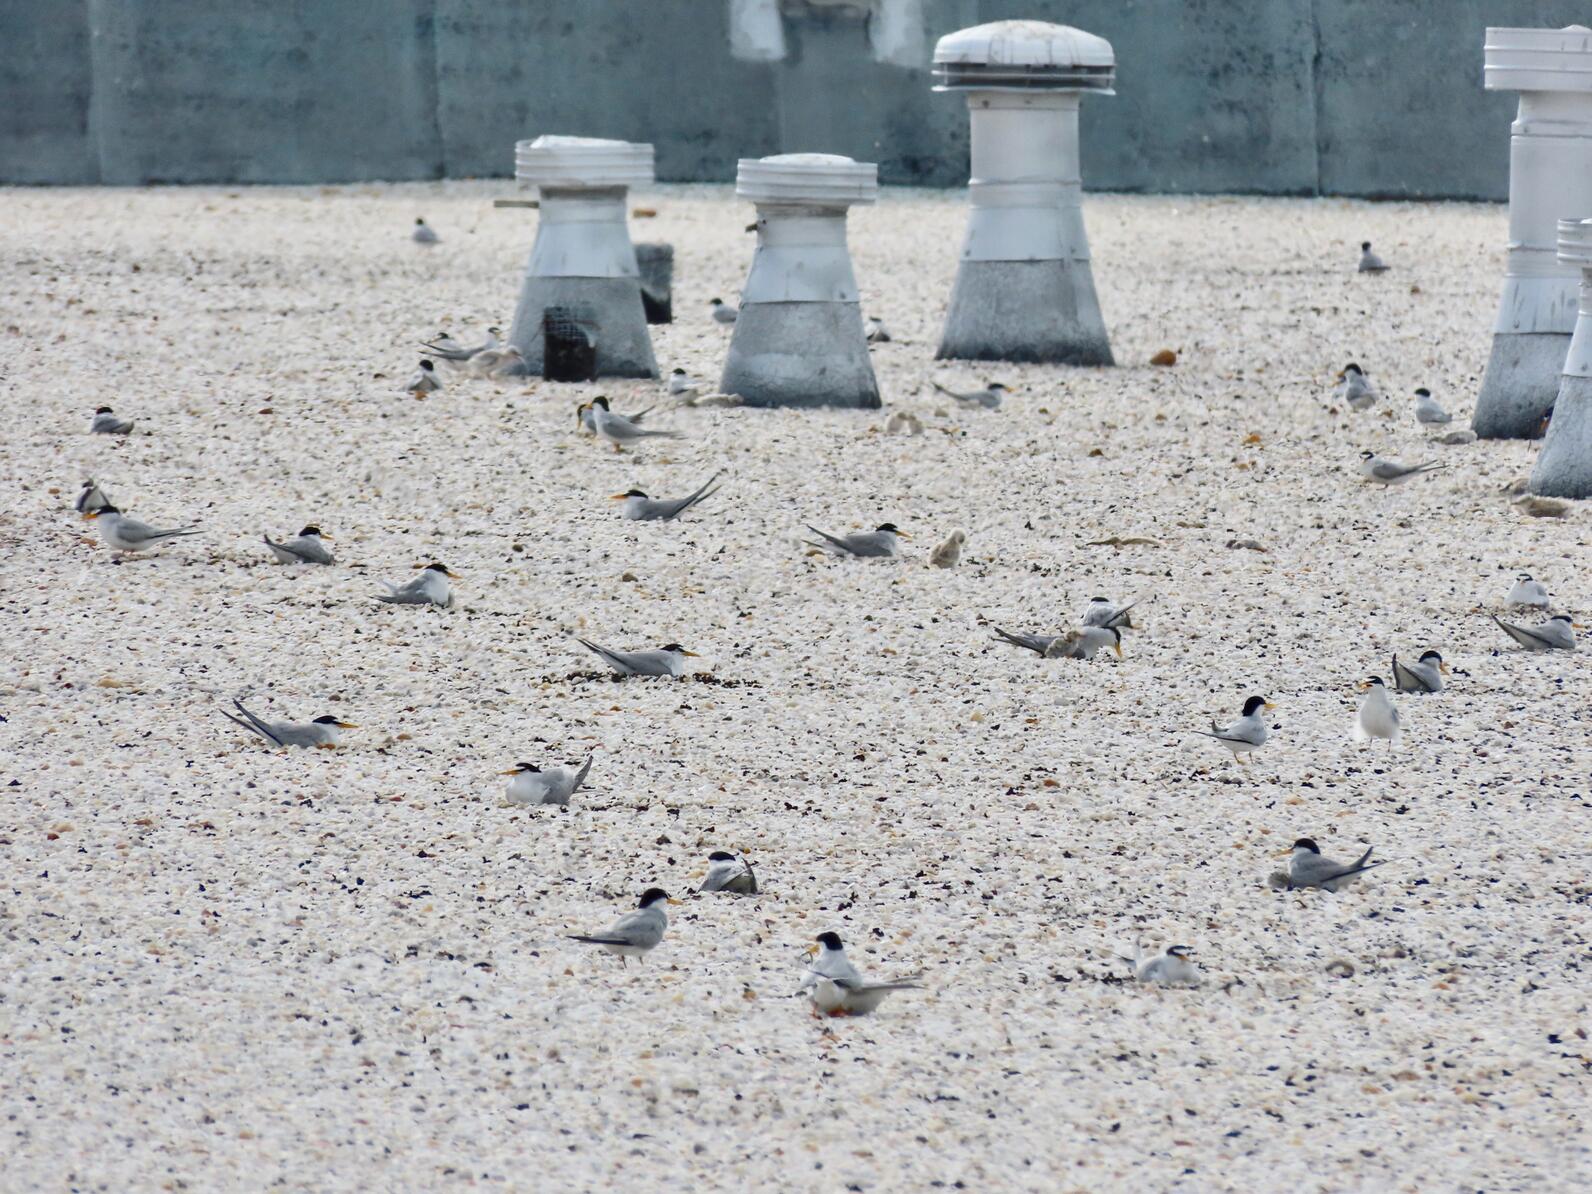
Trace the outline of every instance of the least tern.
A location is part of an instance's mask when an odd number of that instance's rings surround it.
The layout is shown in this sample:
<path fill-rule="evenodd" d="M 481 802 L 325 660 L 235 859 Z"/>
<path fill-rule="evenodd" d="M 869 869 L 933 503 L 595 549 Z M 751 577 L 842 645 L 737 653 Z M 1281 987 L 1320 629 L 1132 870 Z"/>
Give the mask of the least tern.
<path fill-rule="evenodd" d="M 1244 763 L 1243 756 L 1256 750 L 1269 739 L 1269 730 L 1260 714 L 1276 707 L 1259 695 L 1246 699 L 1241 717 L 1226 727 L 1220 727 L 1212 720 L 1212 731 L 1192 731 L 1198 734 L 1217 740 L 1231 751 L 1236 762 Z"/>
<path fill-rule="evenodd" d="M 265 534 L 262 539 L 280 564 L 299 564 L 306 563 L 328 565 L 335 563 L 332 553 L 323 545 L 323 539 L 332 538 L 323 534 L 318 527 L 311 525 L 303 528 L 295 539 L 278 543 Z"/>
<path fill-rule="evenodd" d="M 890 983 L 867 983 L 845 954 L 841 940 L 835 932 L 826 932 L 819 935 L 814 946 L 808 948 L 808 956 L 812 958 L 797 994 L 807 993 L 817 1015 L 841 1016 L 866 1015 L 875 1010 L 887 995 L 894 991 L 921 989 L 917 974 Z"/>
<path fill-rule="evenodd" d="M 821 538 L 826 542 L 802 541 L 807 545 L 827 550 L 836 555 L 866 558 L 885 558 L 898 556 L 899 551 L 898 540 L 912 537 L 901 531 L 893 523 L 885 522 L 870 532 L 857 532 L 837 537 L 809 525 L 807 529 Z"/>
<path fill-rule="evenodd" d="M 1562 650 L 1575 650 L 1575 639 L 1574 630 L 1583 628 L 1578 624 L 1573 623 L 1568 615 L 1555 615 L 1536 627 L 1526 627 L 1504 621 L 1494 616 L 1493 620 L 1513 639 L 1529 651 Z"/>
<path fill-rule="evenodd" d="M 883 343 L 892 341 L 892 337 L 881 320 L 876 317 L 868 316 L 865 322 L 865 340 L 870 343 Z"/>
<path fill-rule="evenodd" d="M 340 744 L 340 731 L 359 727 L 329 715 L 319 717 L 308 723 L 268 722 L 256 716 L 235 699 L 234 704 L 243 718 L 221 710 L 223 716 L 279 747 L 332 749 Z"/>
<path fill-rule="evenodd" d="M 1004 384 L 997 382 L 988 383 L 984 389 L 967 393 L 953 391 L 937 382 L 931 381 L 933 388 L 967 406 L 977 406 L 987 410 L 999 409 L 1007 389 Z"/>
<path fill-rule="evenodd" d="M 1098 627 L 1128 629 L 1136 629 L 1131 620 L 1131 611 L 1138 604 L 1137 600 L 1119 607 L 1105 597 L 1096 596 L 1091 599 L 1083 614 L 1082 625 L 1086 627 Z"/>
<path fill-rule="evenodd" d="M 907 411 L 894 411 L 887 420 L 884 429 L 887 434 L 921 435 L 925 429 L 921 420 L 915 415 Z"/>
<path fill-rule="evenodd" d="M 758 886 L 755 873 L 749 860 L 727 851 L 717 850 L 710 854 L 707 874 L 697 890 L 702 893 L 727 892 L 733 894 L 757 894 Z"/>
<path fill-rule="evenodd" d="M 1361 462 L 1360 471 L 1364 477 L 1385 487 L 1400 484 L 1416 476 L 1447 467 L 1437 462 L 1427 462 L 1411 466 L 1397 461 L 1381 458 L 1370 450 L 1360 452 Z"/>
<path fill-rule="evenodd" d="M 591 414 L 596 435 L 612 444 L 616 452 L 622 451 L 624 445 L 650 438 L 677 438 L 679 433 L 669 430 L 656 430 L 644 429 L 628 418 L 612 412 L 608 399 L 604 396 L 599 396 L 592 400 Z"/>
<path fill-rule="evenodd" d="M 1432 396 L 1428 388 L 1422 387 L 1413 391 L 1416 399 L 1414 414 L 1417 422 L 1424 425 L 1445 425 L 1452 422 L 1452 415 L 1445 411 Z"/>
<path fill-rule="evenodd" d="M 432 563 L 424 568 L 418 576 L 400 586 L 385 581 L 381 582 L 390 592 L 377 595 L 377 601 L 392 604 L 429 604 L 451 609 L 454 600 L 448 578 L 458 578 L 442 563 Z"/>
<path fill-rule="evenodd" d="M 712 320 L 722 325 L 734 324 L 738 317 L 738 311 L 736 307 L 727 304 L 718 298 L 713 298 L 710 302 Z"/>
<path fill-rule="evenodd" d="M 1361 253 L 1358 264 L 1357 272 L 1370 272 L 1375 273 L 1384 272 L 1389 268 L 1380 256 L 1373 252 L 1369 241 L 1362 241 L 1361 246 Z"/>
<path fill-rule="evenodd" d="M 1339 383 L 1338 396 L 1356 411 L 1363 411 L 1368 409 L 1378 401 L 1380 395 L 1359 366 L 1351 361 L 1336 377 Z"/>
<path fill-rule="evenodd" d="M 498 380 L 527 375 L 528 368 L 521 350 L 510 344 L 494 348 L 484 349 L 475 354 L 465 367 L 471 376 Z"/>
<path fill-rule="evenodd" d="M 617 673 L 624 676 L 660 676 L 679 677 L 687 670 L 686 658 L 699 658 L 696 653 L 686 650 L 679 643 L 670 643 L 661 648 L 629 652 L 612 651 L 577 636 L 576 641 L 600 657 Z"/>
<path fill-rule="evenodd" d="M 411 235 L 411 240 L 417 244 L 428 245 L 434 245 L 440 242 L 439 237 L 423 218 L 417 217 Z"/>
<path fill-rule="evenodd" d="M 578 429 L 592 435 L 596 434 L 596 419 L 594 413 L 594 404 L 590 402 L 580 404 L 577 408 Z M 633 424 L 640 425 L 655 407 L 649 407 L 635 414 L 616 414 L 615 417 L 626 420 Z"/>
<path fill-rule="evenodd" d="M 1528 574 L 1521 574 L 1509 591 L 1505 599 L 1506 605 L 1529 607 L 1547 611 L 1550 604 L 1550 594 L 1543 583 L 1534 579 Z"/>
<path fill-rule="evenodd" d="M 175 538 L 201 534 L 198 529 L 191 527 L 160 529 L 126 516 L 114 505 L 107 504 L 96 509 L 85 512 L 83 518 L 95 521 L 102 540 L 115 551 L 126 553 L 149 550 Z"/>
<path fill-rule="evenodd" d="M 1438 693 L 1444 686 L 1444 678 L 1450 671 L 1436 650 L 1428 650 L 1421 655 L 1416 663 L 1410 664 L 1401 663 L 1395 653 L 1392 659 L 1391 667 L 1396 691 L 1414 693 Z"/>
<path fill-rule="evenodd" d="M 948 569 L 956 566 L 960 561 L 962 549 L 966 541 L 966 532 L 956 529 L 945 541 L 934 548 L 929 557 L 929 563 L 936 568 Z"/>
<path fill-rule="evenodd" d="M 702 392 L 705 387 L 705 383 L 692 378 L 684 368 L 677 367 L 672 370 L 667 383 L 667 393 L 683 400 L 693 397 Z"/>
<path fill-rule="evenodd" d="M 442 382 L 435 370 L 434 364 L 429 358 L 422 358 L 419 362 L 417 369 L 413 372 L 403 386 L 402 391 L 419 397 L 442 388 Z"/>
<path fill-rule="evenodd" d="M 1121 631 L 1116 627 L 1083 627 L 1069 631 L 1050 642 L 1043 653 L 1045 658 L 1060 658 L 1092 660 L 1101 649 L 1111 649 L 1119 659 L 1123 657 L 1121 642 Z"/>
<path fill-rule="evenodd" d="M 607 931 L 593 935 L 571 935 L 570 940 L 602 946 L 607 952 L 620 956 L 624 966 L 628 957 L 643 959 L 645 954 L 659 944 L 668 926 L 668 920 L 665 905 L 678 905 L 680 901 L 672 899 L 661 888 L 648 888 L 641 896 L 637 908 L 623 916 Z"/>
<path fill-rule="evenodd" d="M 1135 980 L 1140 983 L 1182 987 L 1198 987 L 1202 981 L 1197 967 L 1189 960 L 1193 948 L 1185 945 L 1169 945 L 1162 954 L 1145 957 L 1141 943 L 1135 941 L 1135 953 L 1129 960 L 1132 964 Z"/>
<path fill-rule="evenodd" d="M 94 479 L 86 480 L 74 503 L 76 509 L 79 513 L 86 514 L 92 511 L 100 510 L 112 504 L 108 496 Z"/>
<path fill-rule="evenodd" d="M 90 433 L 102 434 L 125 435 L 130 433 L 134 426 L 134 420 L 122 420 L 117 417 L 110 406 L 102 406 L 97 408 L 91 422 Z"/>
<path fill-rule="evenodd" d="M 469 346 L 462 345 L 450 336 L 442 335 L 429 342 L 423 342 L 423 346 L 449 364 L 450 368 L 463 370 L 482 353 L 498 350 L 502 347 L 500 328 L 494 326 L 487 329 L 486 338 L 480 343 Z"/>
<path fill-rule="evenodd" d="M 512 777 L 506 788 L 506 802 L 513 805 L 539 805 L 543 804 L 568 805 L 572 795 L 581 785 L 590 771 L 594 756 L 589 755 L 580 769 L 572 773 L 561 766 L 543 770 L 530 763 L 520 763 L 514 768 L 499 774 Z"/>
<path fill-rule="evenodd" d="M 621 514 L 625 519 L 643 521 L 672 520 L 696 504 L 711 496 L 718 491 L 717 487 L 710 488 L 721 474 L 716 472 L 703 486 L 688 496 L 677 499 L 653 499 L 639 489 L 633 488 L 622 494 L 612 495 L 611 500 L 622 501 Z"/>
<path fill-rule="evenodd" d="M 1316 888 L 1336 892 L 1350 885 L 1356 877 L 1371 869 L 1384 864 L 1384 860 L 1368 862 L 1375 847 L 1368 847 L 1364 853 L 1351 863 L 1340 862 L 1323 856 L 1315 841 L 1309 838 L 1300 838 L 1287 850 L 1280 853 L 1289 856 L 1288 885 L 1295 889 Z"/>
<path fill-rule="evenodd" d="M 1365 694 L 1358 708 L 1354 730 L 1355 739 L 1360 741 L 1380 739 L 1389 741 L 1390 747 L 1397 744 L 1401 730 L 1400 716 L 1381 677 L 1372 676 L 1360 686 Z"/>

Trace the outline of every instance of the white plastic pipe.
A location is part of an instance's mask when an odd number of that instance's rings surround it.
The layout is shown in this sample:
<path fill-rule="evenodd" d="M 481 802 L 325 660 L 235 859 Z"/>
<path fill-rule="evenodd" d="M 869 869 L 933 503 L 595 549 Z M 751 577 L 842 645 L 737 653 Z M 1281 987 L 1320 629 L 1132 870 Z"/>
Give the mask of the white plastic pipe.
<path fill-rule="evenodd" d="M 1556 260 L 1579 274 L 1579 297 L 1577 314 L 1547 432 L 1529 483 L 1532 493 L 1582 500 L 1592 497 L 1592 218 L 1559 220 Z"/>

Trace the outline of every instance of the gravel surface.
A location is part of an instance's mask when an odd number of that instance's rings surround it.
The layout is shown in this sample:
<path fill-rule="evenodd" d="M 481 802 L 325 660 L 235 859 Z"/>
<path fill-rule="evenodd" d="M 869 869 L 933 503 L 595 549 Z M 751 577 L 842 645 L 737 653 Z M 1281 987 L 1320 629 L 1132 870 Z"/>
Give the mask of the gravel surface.
<path fill-rule="evenodd" d="M 1502 207 L 1090 196 L 1085 207 L 1115 370 L 934 363 L 965 213 L 961 194 L 895 191 L 850 218 L 859 283 L 897 339 L 874 350 L 884 412 L 660 410 L 650 420 L 685 436 L 619 456 L 575 432 L 574 404 L 600 390 L 626 411 L 659 401 L 659 385 L 455 382 L 423 402 L 398 393 L 422 336 L 508 322 L 535 214 L 489 206 L 511 183 L 312 188 L 0 191 L 3 375 L 12 418 L 0 442 L 0 600 L 7 650 L 0 666 L 0 1184 L 9 1190 L 354 1189 L 1572 1190 L 1589 1184 L 1589 671 L 1584 654 L 1521 654 L 1487 619 L 1521 569 L 1548 583 L 1558 612 L 1588 612 L 1589 514 L 1530 519 L 1500 490 L 1531 467 L 1535 443 L 1433 444 L 1411 415 L 1416 385 L 1467 420 L 1487 352 L 1507 230 Z M 738 292 L 754 242 L 728 188 L 657 187 L 632 235 L 675 244 L 677 324 L 653 330 L 659 363 L 716 379 L 729 341 L 706 301 Z M 816 1021 L 795 991 L 807 943 L 834 928 L 869 974 L 926 976 L 868 1019 Z M 989 626 L 1056 632 L 1096 593 L 1144 602 L 1122 660 L 1047 661 L 992 643 Z M 1456 669 L 1444 694 L 1398 698 L 1406 733 L 1397 751 L 1351 740 L 1356 682 L 1432 646 Z M 1373 844 L 1390 863 L 1341 895 L 1268 890 L 1278 851 L 1305 834 L 1339 857 Z M 70 506 L 87 475 L 135 517 L 205 533 L 118 565 Z M 653 883 L 684 899 L 660 948 L 628 968 L 565 937 L 604 927 Z M 339 751 L 271 752 L 219 715 L 235 695 L 268 717 L 357 721 Z M 611 682 L 571 634 L 621 648 L 683 642 L 708 680 Z M 504 808 L 502 771 L 521 760 L 574 767 L 591 750 L 597 762 L 569 808 Z M 1192 944 L 1206 980 L 1197 991 L 1134 987 L 1114 952 L 1134 941 Z M 804 523 L 841 533 L 892 520 L 914 535 L 901 562 L 841 562 L 806 552 Z M 1273 740 L 1245 768 L 1194 734 L 1254 693 L 1275 701 Z M 607 494 L 682 495 L 722 468 L 724 490 L 676 524 L 622 522 Z M 459 572 L 454 610 L 377 605 L 373 594 L 433 559 Z M 715 847 L 755 859 L 763 895 L 687 896 Z M 260 543 L 314 521 L 336 538 L 337 567 L 279 567 Z M 1361 448 L 1449 467 L 1386 493 L 1359 480 Z M 1355 359 L 1391 400 L 1361 415 L 1333 402 L 1333 373 Z M 999 413 L 950 411 L 930 383 L 1012 385 Z M 960 568 L 928 569 L 928 552 L 955 527 L 969 532 Z M 138 421 L 127 439 L 85 434 L 98 404 Z M 1383 277 L 1353 272 L 1365 237 L 1394 265 Z M 922 436 L 884 434 L 893 411 L 918 414 Z M 430 251 L 407 240 L 416 214 L 444 238 Z"/>

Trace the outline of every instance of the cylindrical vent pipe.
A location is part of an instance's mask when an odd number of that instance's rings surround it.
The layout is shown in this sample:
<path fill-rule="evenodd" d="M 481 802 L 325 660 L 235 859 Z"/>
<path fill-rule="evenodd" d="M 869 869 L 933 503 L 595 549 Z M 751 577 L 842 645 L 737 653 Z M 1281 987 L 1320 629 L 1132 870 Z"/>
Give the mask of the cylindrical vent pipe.
<path fill-rule="evenodd" d="M 1110 42 L 1081 30 L 1037 21 L 1015 19 L 965 29 L 940 39 L 934 54 L 935 91 L 965 91 L 970 111 L 971 165 L 969 223 L 937 357 L 1110 366 L 1113 357 L 1095 289 L 1081 209 L 1078 115 L 1082 93 L 1114 94 L 1115 60 Z"/>
<path fill-rule="evenodd" d="M 1559 391 L 1561 370 L 1576 317 L 1579 271 L 1556 256 L 1557 220 L 1592 214 L 1592 29 L 1576 26 L 1560 30 L 1491 28 L 1486 31 L 1484 87 L 1521 92 L 1518 115 L 1512 127 L 1509 200 L 1509 239 L 1505 284 L 1495 323 L 1492 350 L 1472 420 L 1477 435 L 1488 438 L 1534 438 Z"/>
<path fill-rule="evenodd" d="M 516 144 L 516 176 L 522 185 L 540 190 L 540 219 L 508 341 L 521 350 L 528 373 L 543 373 L 545 312 L 554 307 L 581 311 L 596 355 L 599 376 L 656 378 L 658 373 L 643 308 L 636 255 L 628 234 L 626 203 L 629 188 L 654 181 L 652 145 L 562 136 L 544 136 Z"/>
<path fill-rule="evenodd" d="M 1592 218 L 1559 220 L 1556 259 L 1579 273 L 1579 308 L 1543 445 L 1529 483 L 1532 493 L 1580 500 L 1592 498 Z"/>

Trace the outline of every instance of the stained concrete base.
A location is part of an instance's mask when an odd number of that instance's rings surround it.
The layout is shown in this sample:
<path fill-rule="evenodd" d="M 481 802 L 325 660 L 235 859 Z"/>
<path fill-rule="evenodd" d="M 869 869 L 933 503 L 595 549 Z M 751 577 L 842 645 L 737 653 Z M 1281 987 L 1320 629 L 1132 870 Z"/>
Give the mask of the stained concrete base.
<path fill-rule="evenodd" d="M 740 395 L 749 407 L 807 407 L 828 406 L 876 410 L 882 403 L 869 355 L 858 303 L 783 302 L 742 305 L 735 325 L 719 389 Z"/>
<path fill-rule="evenodd" d="M 1471 425 L 1480 438 L 1538 438 L 1542 417 L 1554 404 L 1571 337 L 1569 333 L 1496 333 Z"/>
<path fill-rule="evenodd" d="M 993 360 L 1084 365 L 1111 365 L 1115 363 L 1095 292 L 1090 263 L 1086 260 L 1052 262 L 962 261 L 957 273 L 937 355 L 939 359 Z"/>
<path fill-rule="evenodd" d="M 1535 494 L 1573 499 L 1592 499 L 1592 378 L 1579 376 L 1563 376 L 1548 430 L 1531 477 L 1529 488 Z"/>
<path fill-rule="evenodd" d="M 600 377 L 655 378 L 659 376 L 644 312 L 637 278 L 525 277 L 508 340 L 524 354 L 527 374 L 540 375 L 543 363 L 542 313 L 550 306 L 573 308 L 594 325 L 597 342 L 597 369 Z"/>

